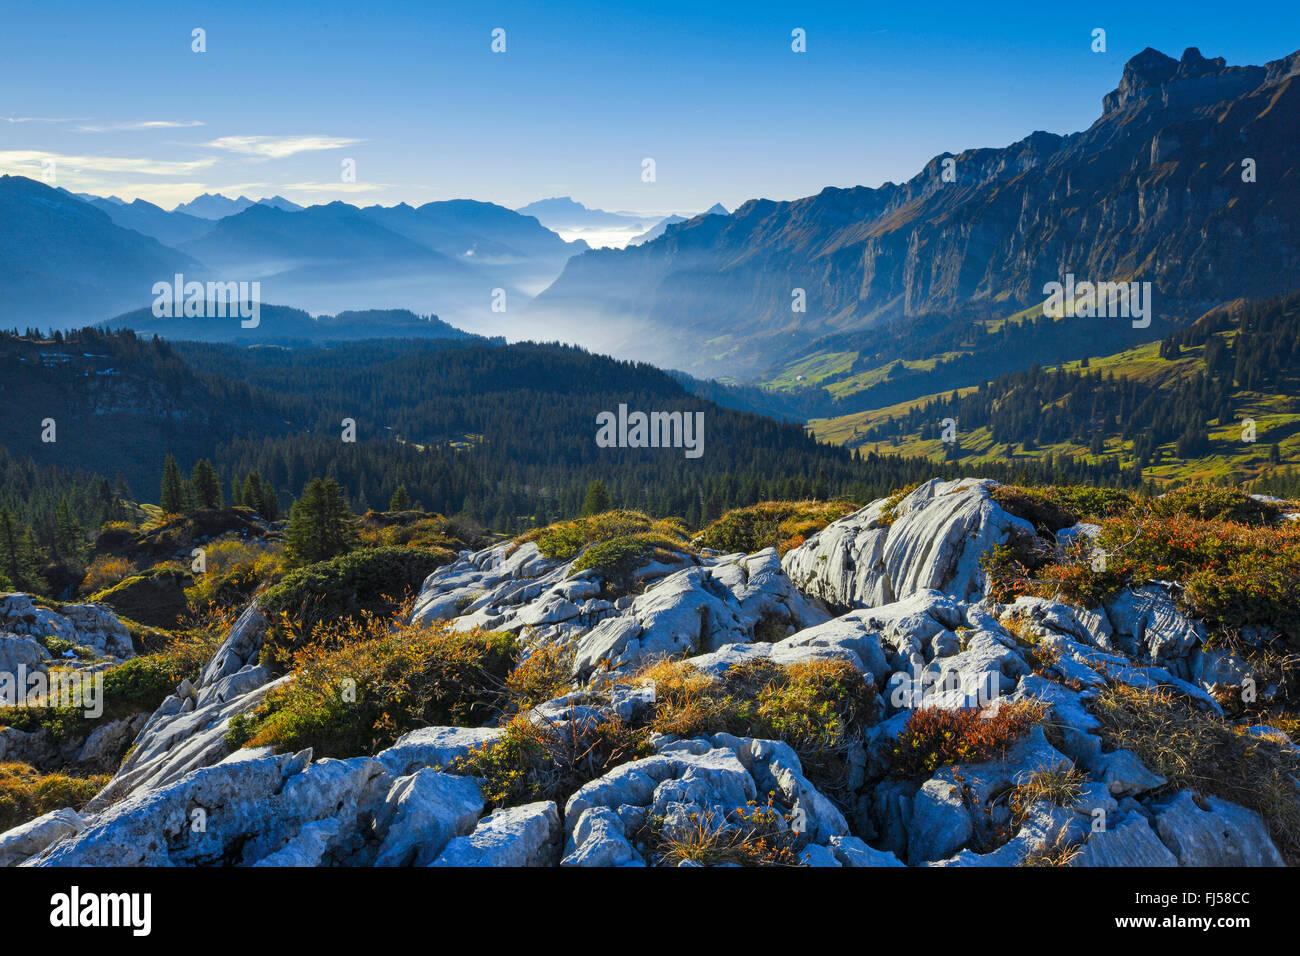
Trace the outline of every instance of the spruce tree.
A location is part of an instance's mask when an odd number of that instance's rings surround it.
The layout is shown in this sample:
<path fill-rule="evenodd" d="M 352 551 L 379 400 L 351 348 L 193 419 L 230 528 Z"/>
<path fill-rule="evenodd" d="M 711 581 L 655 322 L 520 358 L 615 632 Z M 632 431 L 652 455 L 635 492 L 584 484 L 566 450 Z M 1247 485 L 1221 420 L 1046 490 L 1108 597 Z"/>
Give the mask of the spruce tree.
<path fill-rule="evenodd" d="M 411 510 L 411 505 L 409 496 L 405 484 L 400 484 L 391 497 L 388 509 L 391 512 L 399 512 Z"/>
<path fill-rule="evenodd" d="M 349 510 L 341 487 L 333 478 L 323 479 L 316 478 L 311 480 L 304 489 L 302 496 L 292 505 L 286 535 L 286 551 L 291 563 L 299 566 L 329 559 L 350 550 L 355 541 L 354 520 Z"/>
<path fill-rule="evenodd" d="M 185 509 L 185 493 L 179 469 L 173 455 L 167 454 L 161 484 L 160 505 L 163 511 L 168 514 L 181 514 Z"/>
<path fill-rule="evenodd" d="M 0 573 L 8 582 L 9 587 L 29 592 L 37 592 L 44 589 L 39 548 L 31 527 L 24 528 L 8 508 L 0 508 Z"/>
<path fill-rule="evenodd" d="M 193 487 L 196 506 L 200 508 L 219 508 L 222 503 L 222 496 L 220 480 L 216 470 L 208 459 L 202 459 L 195 465 L 191 478 L 191 483 Z"/>
<path fill-rule="evenodd" d="M 605 512 L 611 509 L 610 495 L 603 481 L 596 479 L 589 483 L 582 508 L 582 516 L 587 517 Z"/>
<path fill-rule="evenodd" d="M 259 472 L 253 469 L 245 478 L 242 486 L 240 503 L 260 513 L 260 504 L 262 496 L 262 484 Z"/>
<path fill-rule="evenodd" d="M 263 480 L 260 484 L 260 490 L 258 498 L 257 512 L 267 521 L 276 521 L 279 516 L 279 502 L 278 495 L 270 483 Z"/>

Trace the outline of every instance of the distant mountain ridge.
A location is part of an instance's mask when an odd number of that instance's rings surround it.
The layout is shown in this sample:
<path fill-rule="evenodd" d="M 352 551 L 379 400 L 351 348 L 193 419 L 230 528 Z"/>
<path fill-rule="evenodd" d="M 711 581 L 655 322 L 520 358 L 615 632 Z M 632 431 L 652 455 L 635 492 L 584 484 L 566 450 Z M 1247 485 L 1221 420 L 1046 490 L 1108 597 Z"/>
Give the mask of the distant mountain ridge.
<path fill-rule="evenodd" d="M 262 303 L 257 328 L 242 328 L 239 317 L 215 318 L 159 318 L 154 316 L 151 308 L 138 309 L 102 323 L 100 327 L 106 330 L 129 329 L 142 336 L 156 335 L 174 341 L 224 342 L 242 345 L 285 344 L 307 342 L 324 342 L 394 337 L 467 340 L 479 338 L 452 326 L 433 315 L 418 315 L 408 310 L 381 310 L 347 311 L 334 315 L 314 316 L 300 309 Z"/>
<path fill-rule="evenodd" d="M 279 196 L 254 200 L 241 196 L 233 200 L 219 193 L 205 193 L 186 203 L 177 205 L 172 211 L 204 219 L 217 220 L 239 213 L 255 205 L 261 205 L 286 211 L 298 211 L 303 207 Z"/>
<path fill-rule="evenodd" d="M 211 230 L 216 223 L 212 220 L 177 211 L 169 212 L 154 204 L 138 198 L 128 203 L 114 197 L 84 197 L 79 197 L 106 213 L 115 224 L 127 229 L 131 229 L 156 239 L 164 244 L 174 246 L 195 239 Z"/>
<path fill-rule="evenodd" d="M 203 196 L 170 212 L 146 201 L 79 195 L 22 177 L 0 178 L 0 209 L 6 226 L 0 240 L 0 320 L 12 325 L 70 326 L 92 323 L 152 303 L 154 284 L 183 273 L 186 281 L 260 281 L 262 301 L 285 302 L 314 313 L 406 309 L 418 314 L 436 313 L 489 327 L 502 321 L 491 308 L 499 294 L 514 307 L 552 282 L 570 256 L 589 247 L 583 241 L 566 241 L 533 218 L 491 203 L 464 200 L 359 208 L 341 201 L 302 208 L 285 201 Z M 177 210 L 215 211 L 209 199 L 242 209 L 216 220 Z"/>
<path fill-rule="evenodd" d="M 627 226 L 654 220 L 642 216 L 621 214 L 587 207 L 569 197 L 554 197 L 534 202 L 514 210 L 523 215 L 533 216 L 550 229 L 576 229 Z"/>
<path fill-rule="evenodd" d="M 68 322 L 78 316 L 87 322 L 149 302 L 151 284 L 166 276 L 203 269 L 195 259 L 150 237 L 118 225 L 106 212 L 65 192 L 25 177 L 0 176 L 0 320 L 6 327 Z"/>
<path fill-rule="evenodd" d="M 1229 298 L 1288 292 L 1300 262 L 1300 52 L 1262 66 L 1231 67 L 1192 48 L 1178 61 L 1149 48 L 1128 62 L 1118 87 L 1103 99 L 1103 114 L 1088 130 L 1064 136 L 1039 131 L 1002 149 L 977 149 L 937 156 L 904 184 L 831 189 L 793 202 L 750 200 L 728 217 L 706 217 L 675 226 L 656 242 L 619 250 L 596 250 L 574 258 L 532 308 L 539 322 L 567 319 L 602 336 L 594 345 L 701 374 L 756 374 L 793 341 L 978 305 L 1011 313 L 1043 301 L 1042 285 L 1072 271 L 1082 280 L 1139 279 L 1153 282 L 1159 305 L 1153 337 Z M 1243 182 L 1243 160 L 1256 159 L 1259 181 Z M 795 289 L 804 289 L 806 313 L 791 310 Z"/>
<path fill-rule="evenodd" d="M 692 217 L 681 216 L 674 214 L 668 216 L 661 220 L 653 227 L 629 240 L 627 246 L 638 245 L 652 241 L 665 233 L 670 226 L 689 221 Z M 729 215 L 728 211 L 720 203 L 716 203 L 701 215 Z"/>

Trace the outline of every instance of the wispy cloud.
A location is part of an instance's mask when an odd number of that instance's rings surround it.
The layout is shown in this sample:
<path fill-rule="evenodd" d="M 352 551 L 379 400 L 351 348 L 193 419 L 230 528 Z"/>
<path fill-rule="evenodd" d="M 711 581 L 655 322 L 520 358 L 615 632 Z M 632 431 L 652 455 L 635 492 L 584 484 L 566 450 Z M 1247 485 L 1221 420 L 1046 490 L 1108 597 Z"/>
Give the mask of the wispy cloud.
<path fill-rule="evenodd" d="M 298 153 L 338 149 L 364 142 L 364 140 L 352 138 L 309 135 L 280 137 L 268 136 L 234 136 L 222 137 L 203 144 L 209 147 L 263 159 L 278 159 L 288 157 Z"/>
<path fill-rule="evenodd" d="M 62 123 L 81 122 L 85 118 L 65 118 L 43 117 L 20 117 L 0 116 L 0 120 L 11 124 L 32 123 Z"/>
<path fill-rule="evenodd" d="M 109 124 L 87 125 L 76 127 L 77 132 L 100 132 L 186 128 L 205 126 L 204 122 L 195 120 L 186 121 L 154 120 L 150 121 L 126 122 Z"/>
<path fill-rule="evenodd" d="M 280 188 L 287 192 L 292 191 L 314 193 L 344 193 L 377 191 L 392 188 L 392 184 L 366 183 L 317 182 L 303 182 L 299 183 L 287 184 Z"/>
<path fill-rule="evenodd" d="M 31 169 L 39 170 L 45 160 L 53 160 L 59 170 L 164 176 L 187 175 L 197 171 L 210 168 L 217 162 L 214 158 L 185 161 L 164 161 L 145 158 L 75 155 L 30 150 L 0 150 L 0 167 L 23 173 Z"/>

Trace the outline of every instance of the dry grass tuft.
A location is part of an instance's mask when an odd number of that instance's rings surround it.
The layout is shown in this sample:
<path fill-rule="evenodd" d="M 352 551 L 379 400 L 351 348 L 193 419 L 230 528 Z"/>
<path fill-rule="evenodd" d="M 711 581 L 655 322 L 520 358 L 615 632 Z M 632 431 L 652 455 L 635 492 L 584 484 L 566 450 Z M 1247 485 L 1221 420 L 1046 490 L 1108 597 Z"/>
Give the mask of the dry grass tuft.
<path fill-rule="evenodd" d="M 1166 778 L 1170 790 L 1188 788 L 1253 809 L 1263 816 L 1280 851 L 1291 865 L 1300 864 L 1300 794 L 1294 781 L 1300 777 L 1300 756 L 1280 740 L 1249 734 L 1241 727 L 1194 708 L 1189 702 L 1169 689 L 1143 690 L 1116 684 L 1099 693 L 1092 709 L 1101 722 L 1103 738 L 1114 747 L 1132 750 L 1150 770 Z"/>

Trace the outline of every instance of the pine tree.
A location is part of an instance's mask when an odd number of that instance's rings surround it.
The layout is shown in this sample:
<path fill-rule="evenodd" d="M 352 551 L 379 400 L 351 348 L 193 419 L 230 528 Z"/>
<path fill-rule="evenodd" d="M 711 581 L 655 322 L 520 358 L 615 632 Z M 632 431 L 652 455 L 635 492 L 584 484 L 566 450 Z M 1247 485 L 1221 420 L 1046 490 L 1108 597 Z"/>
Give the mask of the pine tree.
<path fill-rule="evenodd" d="M 60 500 L 55 513 L 55 548 L 60 555 L 67 557 L 75 557 L 80 549 L 83 531 L 72 516 L 67 497 L 63 496 Z"/>
<path fill-rule="evenodd" d="M 292 505 L 286 535 L 286 551 L 291 562 L 299 566 L 329 559 L 350 549 L 355 541 L 354 520 L 349 510 L 341 487 L 333 478 L 323 479 L 316 478 L 311 480 L 304 489 L 302 497 Z"/>
<path fill-rule="evenodd" d="M 36 592 L 45 589 L 41 572 L 39 550 L 33 531 L 30 527 L 24 529 L 8 508 L 0 508 L 0 575 L 6 578 L 10 587 L 29 592 Z"/>
<path fill-rule="evenodd" d="M 410 499 L 405 484 L 400 484 L 390 499 L 388 510 L 391 512 L 400 512 L 410 510 L 411 506 Z"/>
<path fill-rule="evenodd" d="M 160 505 L 163 511 L 168 514 L 181 514 L 185 509 L 185 493 L 179 469 L 173 455 L 167 454 L 161 484 Z"/>
<path fill-rule="evenodd" d="M 597 479 L 590 482 L 587 488 L 581 514 L 585 517 L 599 514 L 610 510 L 612 506 L 609 493 L 603 481 Z"/>
<path fill-rule="evenodd" d="M 240 504 L 250 508 L 260 513 L 260 503 L 263 492 L 260 474 L 257 470 L 252 470 L 245 478 L 240 493 Z"/>
<path fill-rule="evenodd" d="M 276 521 L 279 516 L 279 502 L 278 495 L 272 485 L 266 481 L 259 481 L 256 512 L 267 521 Z"/>
<path fill-rule="evenodd" d="M 216 471 L 211 462 L 206 459 L 201 459 L 194 467 L 191 478 L 191 483 L 193 487 L 196 506 L 200 508 L 220 508 L 222 503 L 222 496 L 220 480 Z"/>

